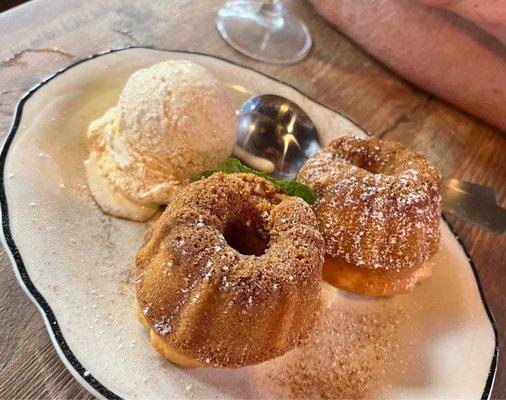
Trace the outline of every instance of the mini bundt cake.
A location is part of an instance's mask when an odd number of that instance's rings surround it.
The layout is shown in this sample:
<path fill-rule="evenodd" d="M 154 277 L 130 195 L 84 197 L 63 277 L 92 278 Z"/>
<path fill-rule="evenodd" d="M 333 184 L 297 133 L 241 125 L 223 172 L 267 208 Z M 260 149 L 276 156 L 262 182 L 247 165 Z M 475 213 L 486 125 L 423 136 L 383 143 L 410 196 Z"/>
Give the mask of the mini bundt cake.
<path fill-rule="evenodd" d="M 324 279 L 338 287 L 358 294 L 369 295 L 391 295 L 411 292 L 417 282 L 431 275 L 430 257 L 437 251 L 440 234 L 441 196 L 441 175 L 425 158 L 397 143 L 375 139 L 365 140 L 349 137 L 341 137 L 311 157 L 299 172 L 298 180 L 316 191 L 317 199 L 313 206 L 325 244 L 326 255 L 323 271 Z"/>
<path fill-rule="evenodd" d="M 150 231 L 136 257 L 136 286 L 139 319 L 149 329 L 153 346 L 164 357 L 182 366 L 240 367 L 262 362 L 281 355 L 298 345 L 309 333 L 319 314 L 324 244 L 314 213 L 308 204 L 299 198 L 289 196 L 271 182 L 251 174 L 231 174 L 217 173 L 208 178 L 192 183 L 179 193 Z"/>

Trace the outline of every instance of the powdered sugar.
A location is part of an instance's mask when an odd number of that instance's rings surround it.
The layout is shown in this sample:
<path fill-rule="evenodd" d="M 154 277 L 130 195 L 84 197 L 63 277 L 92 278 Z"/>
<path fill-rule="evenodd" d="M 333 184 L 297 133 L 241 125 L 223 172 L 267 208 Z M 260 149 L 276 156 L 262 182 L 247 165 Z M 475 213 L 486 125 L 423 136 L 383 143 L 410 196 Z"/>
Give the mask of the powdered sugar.
<path fill-rule="evenodd" d="M 352 264 L 369 268 L 407 268 L 419 266 L 435 251 L 439 236 L 439 225 L 441 209 L 441 198 L 440 194 L 441 178 L 439 172 L 421 156 L 396 143 L 343 137 L 333 142 L 327 147 L 310 158 L 300 171 L 299 180 L 316 191 L 318 198 L 313 207 L 319 220 L 320 228 L 326 242 L 326 254 Z"/>

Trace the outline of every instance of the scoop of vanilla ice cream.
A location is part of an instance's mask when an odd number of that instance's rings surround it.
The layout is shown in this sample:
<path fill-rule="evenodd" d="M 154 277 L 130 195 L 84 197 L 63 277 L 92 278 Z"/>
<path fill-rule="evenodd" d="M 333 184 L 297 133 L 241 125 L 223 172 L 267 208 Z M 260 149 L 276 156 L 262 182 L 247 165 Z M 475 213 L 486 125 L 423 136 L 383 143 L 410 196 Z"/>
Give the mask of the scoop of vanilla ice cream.
<path fill-rule="evenodd" d="M 91 124 L 88 130 L 90 160 L 94 160 L 101 175 L 115 188 L 130 200 L 148 204 L 170 202 L 176 192 L 185 185 L 201 171 L 214 168 L 224 161 L 231 153 L 236 139 L 236 120 L 234 106 L 225 89 L 204 67 L 189 61 L 172 60 L 160 63 L 134 73 L 129 79 L 121 94 L 117 105 Z"/>

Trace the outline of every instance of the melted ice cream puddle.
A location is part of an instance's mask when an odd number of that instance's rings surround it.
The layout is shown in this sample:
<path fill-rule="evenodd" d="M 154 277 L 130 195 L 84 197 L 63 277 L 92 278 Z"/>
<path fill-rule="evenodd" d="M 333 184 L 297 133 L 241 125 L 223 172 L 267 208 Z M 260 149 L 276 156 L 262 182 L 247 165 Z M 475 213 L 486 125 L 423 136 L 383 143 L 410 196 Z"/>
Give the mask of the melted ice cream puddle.
<path fill-rule="evenodd" d="M 102 176 L 96 163 L 95 156 L 91 153 L 89 159 L 85 161 L 85 168 L 90 191 L 96 202 L 105 213 L 115 216 L 141 222 L 145 221 L 155 214 L 159 206 L 155 203 L 142 203 L 136 202 L 126 197 L 120 192 Z"/>

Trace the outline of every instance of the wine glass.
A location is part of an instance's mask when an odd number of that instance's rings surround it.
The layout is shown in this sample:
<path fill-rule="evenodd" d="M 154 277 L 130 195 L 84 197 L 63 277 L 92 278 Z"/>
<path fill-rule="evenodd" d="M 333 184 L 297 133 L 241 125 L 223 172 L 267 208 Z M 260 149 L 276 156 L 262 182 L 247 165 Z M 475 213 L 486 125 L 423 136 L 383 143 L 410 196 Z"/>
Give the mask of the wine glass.
<path fill-rule="evenodd" d="M 286 13 L 283 5 L 280 0 L 229 0 L 218 12 L 216 23 L 217 28 L 221 35 L 230 45 L 243 54 L 262 61 L 281 64 L 295 62 L 305 57 L 311 48 L 312 40 L 308 29 L 304 22 Z"/>

